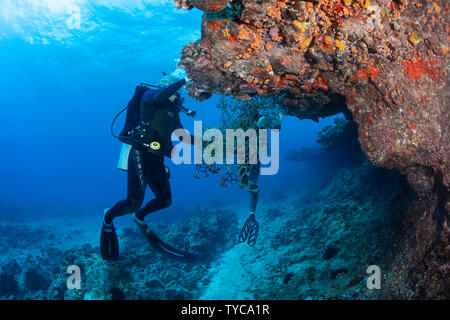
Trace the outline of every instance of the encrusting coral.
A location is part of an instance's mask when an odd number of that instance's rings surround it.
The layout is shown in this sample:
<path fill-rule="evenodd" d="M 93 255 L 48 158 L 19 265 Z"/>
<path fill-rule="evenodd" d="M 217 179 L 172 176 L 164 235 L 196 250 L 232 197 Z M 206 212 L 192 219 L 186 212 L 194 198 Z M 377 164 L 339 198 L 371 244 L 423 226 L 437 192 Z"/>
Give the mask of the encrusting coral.
<path fill-rule="evenodd" d="M 358 126 L 358 139 L 365 154 L 374 165 L 395 169 L 406 175 L 419 196 L 416 205 L 410 208 L 405 219 L 403 250 L 394 265 L 389 280 L 393 286 L 404 286 L 408 294 L 398 295 L 404 297 L 420 297 L 426 289 L 426 282 L 420 282 L 420 291 L 415 279 L 429 277 L 420 273 L 418 264 L 427 262 L 426 270 L 432 270 L 440 277 L 448 277 L 448 259 L 450 248 L 444 244 L 448 242 L 450 169 L 449 164 L 449 77 L 448 73 L 450 32 L 449 3 L 443 0 L 422 1 L 390 0 L 244 0 L 232 2 L 220 12 L 205 12 L 202 19 L 202 35 L 199 41 L 187 45 L 183 50 L 180 64 L 195 82 L 189 86 L 190 94 L 201 101 L 213 93 L 231 95 L 244 100 L 256 96 L 278 96 L 290 115 L 313 120 L 348 110 Z"/>
<path fill-rule="evenodd" d="M 189 2 L 197 8 L 204 11 L 213 12 L 219 11 L 225 8 L 229 2 L 229 0 L 189 0 Z"/>

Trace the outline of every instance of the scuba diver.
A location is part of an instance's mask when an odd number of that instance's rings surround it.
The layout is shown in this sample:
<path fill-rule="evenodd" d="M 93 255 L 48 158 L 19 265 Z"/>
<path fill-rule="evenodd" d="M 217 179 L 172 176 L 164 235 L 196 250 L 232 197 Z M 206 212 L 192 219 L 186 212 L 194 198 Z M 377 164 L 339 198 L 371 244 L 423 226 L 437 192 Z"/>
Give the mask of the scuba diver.
<path fill-rule="evenodd" d="M 249 246 L 254 247 L 258 238 L 259 224 L 256 218 L 255 214 L 258 201 L 259 190 L 258 185 L 258 180 L 260 172 L 260 163 L 251 164 L 247 163 L 241 166 L 239 176 L 241 176 L 240 187 L 246 190 L 250 193 L 250 215 L 246 220 L 239 234 L 238 241 L 239 243 L 246 242 Z M 258 129 L 281 129 L 281 119 L 280 114 L 270 114 L 262 115 L 259 113 L 256 105 L 249 105 L 248 107 L 246 116 L 247 122 L 242 124 L 246 128 L 252 128 L 258 131 Z"/>
<path fill-rule="evenodd" d="M 237 183 L 240 188 L 250 193 L 250 214 L 240 231 L 237 239 L 239 243 L 247 242 L 249 246 L 254 247 L 258 238 L 259 228 L 259 223 L 256 219 L 256 211 L 258 200 L 259 190 L 258 183 L 261 167 L 261 162 L 250 163 L 251 158 L 261 153 L 257 151 L 263 146 L 258 145 L 256 149 L 250 148 L 250 139 L 245 139 L 245 157 L 244 162 L 236 165 L 222 164 L 218 166 L 217 163 L 209 164 L 198 164 L 195 166 L 196 172 L 193 177 L 199 178 L 202 173 L 207 177 L 211 174 L 220 174 L 220 185 L 226 187 L 228 183 L 233 184 Z M 260 133 L 259 129 L 281 129 L 281 124 L 283 116 L 276 100 L 259 97 L 255 97 L 248 100 L 239 100 L 235 98 L 222 97 L 217 104 L 217 106 L 221 112 L 221 120 L 218 125 L 223 137 L 224 155 L 227 151 L 227 147 L 226 131 L 229 129 L 246 131 L 251 129 L 256 131 L 257 137 Z M 210 140 L 209 142 L 203 141 L 203 148 L 207 147 L 215 140 Z M 234 157 L 239 156 L 235 148 Z"/>
<path fill-rule="evenodd" d="M 240 231 L 238 239 L 238 242 L 247 242 L 250 247 L 255 246 L 259 230 L 259 225 L 255 215 L 258 199 L 259 190 L 258 185 L 258 181 L 260 170 L 260 166 L 259 162 L 256 164 L 249 164 L 247 160 L 247 163 L 241 167 L 239 176 L 243 177 L 240 182 L 240 187 L 250 192 L 250 214 Z M 247 110 L 246 123 L 241 123 L 241 125 L 248 129 L 248 128 L 259 129 L 258 120 L 262 118 L 255 106 L 249 106 Z"/>
<path fill-rule="evenodd" d="M 128 214 L 134 213 L 134 220 L 148 242 L 161 252 L 179 258 L 193 258 L 190 254 L 172 247 L 164 242 L 156 236 L 143 219 L 150 213 L 169 207 L 172 201 L 171 189 L 169 180 L 170 173 L 164 162 L 164 156 L 170 157 L 173 146 L 171 139 L 172 132 L 176 129 L 182 129 L 179 114 L 181 110 L 191 117 L 196 114 L 182 106 L 184 99 L 180 98 L 181 88 L 191 80 L 186 77 L 181 79 L 173 75 L 164 75 L 155 90 L 147 85 L 137 86 L 134 94 L 127 107 L 120 112 L 127 110 L 125 125 L 119 136 L 112 135 L 124 143 L 123 144 L 120 162 L 124 161 L 123 169 L 128 170 L 127 185 L 127 198 L 118 202 L 110 209 L 105 211 L 100 240 L 101 255 L 104 260 L 117 260 L 119 256 L 119 245 L 116 232 L 113 223 L 114 218 Z M 155 197 L 142 207 L 147 185 L 151 189 Z M 120 114 L 119 112 L 111 126 L 111 132 L 115 121 Z"/>

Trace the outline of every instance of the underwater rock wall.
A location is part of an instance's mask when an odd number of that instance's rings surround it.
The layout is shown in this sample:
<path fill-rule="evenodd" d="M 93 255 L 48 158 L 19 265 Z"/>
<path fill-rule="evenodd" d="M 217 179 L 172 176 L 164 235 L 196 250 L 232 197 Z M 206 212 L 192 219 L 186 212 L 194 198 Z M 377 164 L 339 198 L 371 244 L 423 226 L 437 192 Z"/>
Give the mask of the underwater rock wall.
<path fill-rule="evenodd" d="M 211 93 L 228 94 L 244 99 L 257 94 L 263 96 L 282 96 L 281 102 L 288 107 L 290 113 L 302 118 L 315 119 L 349 109 L 359 129 L 359 139 L 363 150 L 374 164 L 389 168 L 395 168 L 406 174 L 418 175 L 429 181 L 435 175 L 442 175 L 444 184 L 449 186 L 448 150 L 449 98 L 447 66 L 449 57 L 447 31 L 450 27 L 447 14 L 449 4 L 444 1 L 414 2 L 381 0 L 339 1 L 326 0 L 298 1 L 244 0 L 219 12 L 205 12 L 202 22 L 202 38 L 198 42 L 188 44 L 184 49 L 180 64 L 194 81 L 190 89 L 193 96 L 201 99 Z M 425 168 L 431 169 L 431 174 Z"/>
<path fill-rule="evenodd" d="M 333 121 L 334 125 L 330 125 L 323 128 L 318 134 L 317 143 L 319 143 L 322 149 L 328 151 L 340 148 L 344 146 L 351 146 L 355 148 L 360 149 L 357 143 L 357 126 L 353 121 L 341 118 L 335 118 Z"/>
<path fill-rule="evenodd" d="M 358 126 L 358 137 L 362 150 L 373 164 L 387 168 L 393 168 L 408 176 L 408 181 L 418 193 L 419 199 L 416 205 L 411 207 L 404 228 L 404 239 L 402 253 L 393 269 L 393 283 L 408 282 L 404 286 L 415 293 L 401 296 L 422 297 L 415 288 L 413 277 L 422 277 L 418 264 L 425 260 L 429 262 L 426 270 L 432 269 L 438 273 L 437 277 L 448 277 L 448 259 L 450 248 L 444 244 L 448 243 L 450 169 L 449 164 L 450 145 L 449 124 L 449 41 L 450 21 L 448 13 L 449 3 L 443 0 L 423 1 L 389 0 L 243 0 L 231 2 L 227 8 L 218 12 L 205 12 L 202 21 L 202 36 L 200 40 L 183 48 L 180 66 L 185 68 L 194 82 L 189 89 L 193 97 L 202 100 L 208 98 L 211 93 L 233 95 L 241 99 L 247 99 L 254 95 L 278 97 L 289 113 L 300 118 L 315 119 L 349 110 Z M 443 260 L 434 259 L 436 246 L 442 248 Z"/>
<path fill-rule="evenodd" d="M 227 251 L 212 270 L 214 277 L 200 298 L 207 299 L 371 299 L 392 298 L 389 294 L 389 285 L 385 276 L 392 260 L 398 233 L 401 227 L 403 213 L 415 194 L 408 185 L 405 177 L 394 171 L 375 167 L 365 158 L 358 165 L 337 169 L 322 187 L 302 196 L 295 192 L 283 191 L 283 196 L 275 195 L 262 198 L 257 213 L 260 224 L 260 234 L 255 248 L 240 244 Z M 366 272 L 367 266 L 376 264 L 380 267 L 383 275 L 381 286 L 382 290 L 368 290 L 366 284 L 367 276 Z"/>
<path fill-rule="evenodd" d="M 271 242 L 271 247 L 275 250 L 289 249 L 287 254 L 273 268 L 275 275 L 279 275 L 283 281 L 275 281 L 266 287 L 270 295 L 262 297 L 270 299 L 370 299 L 393 298 L 389 294 L 387 278 L 383 275 L 382 290 L 368 290 L 366 286 L 366 268 L 370 265 L 378 265 L 384 274 L 389 268 L 393 255 L 398 232 L 401 227 L 402 213 L 414 195 L 408 187 L 405 179 L 395 172 L 375 167 L 365 160 L 356 166 L 340 169 L 324 188 L 297 203 L 298 211 L 285 218 L 280 230 L 286 230 L 278 234 Z M 286 212 L 282 205 L 279 210 Z M 292 273 L 290 280 L 285 277 Z M 297 272 L 296 267 L 301 268 Z"/>

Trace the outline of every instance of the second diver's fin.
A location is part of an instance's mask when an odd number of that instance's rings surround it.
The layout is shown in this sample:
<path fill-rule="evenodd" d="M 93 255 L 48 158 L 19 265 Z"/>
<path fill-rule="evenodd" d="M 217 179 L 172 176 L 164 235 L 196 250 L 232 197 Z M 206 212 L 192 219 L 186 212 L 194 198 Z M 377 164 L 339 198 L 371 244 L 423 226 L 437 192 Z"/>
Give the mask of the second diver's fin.
<path fill-rule="evenodd" d="M 238 242 L 243 242 L 247 241 L 248 245 L 252 247 L 255 245 L 258 236 L 259 228 L 259 224 L 255 217 L 256 216 L 252 213 L 247 219 L 242 228 L 239 235 Z"/>
<path fill-rule="evenodd" d="M 136 217 L 134 213 L 134 220 L 138 227 L 141 231 L 150 245 L 151 245 L 158 251 L 163 254 L 182 260 L 187 261 L 191 261 L 195 259 L 195 256 L 191 253 L 184 251 L 178 249 L 171 246 L 160 239 L 150 228 L 144 221 Z"/>

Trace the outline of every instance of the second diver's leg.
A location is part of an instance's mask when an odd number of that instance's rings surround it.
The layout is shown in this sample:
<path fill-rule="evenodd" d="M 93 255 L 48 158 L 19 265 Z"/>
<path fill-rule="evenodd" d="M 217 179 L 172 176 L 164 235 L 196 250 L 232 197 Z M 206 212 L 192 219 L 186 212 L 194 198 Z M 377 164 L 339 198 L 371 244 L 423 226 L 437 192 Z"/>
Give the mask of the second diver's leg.
<path fill-rule="evenodd" d="M 250 215 L 245 222 L 240 232 L 238 239 L 239 242 L 243 242 L 247 241 L 248 244 L 253 247 L 255 244 L 258 236 L 259 230 L 259 224 L 255 217 L 255 213 L 257 205 L 259 192 L 258 187 L 258 181 L 260 165 L 253 165 L 250 169 L 249 175 L 247 181 L 247 187 L 250 193 Z"/>
<path fill-rule="evenodd" d="M 246 190 L 250 193 L 250 211 L 251 213 L 255 213 L 257 205 L 258 199 L 259 190 L 258 187 L 258 182 L 260 166 L 259 164 L 255 164 L 250 166 L 247 173 L 243 176 L 241 181 L 241 185 L 245 186 Z"/>
<path fill-rule="evenodd" d="M 250 195 L 250 212 L 254 214 L 256 211 L 258 201 L 259 193 L 260 192 L 251 192 Z"/>
<path fill-rule="evenodd" d="M 250 212 L 254 214 L 256 211 L 258 200 L 259 191 L 258 186 L 258 182 L 260 166 L 258 165 L 253 165 L 250 170 L 250 172 L 248 180 L 248 187 L 250 191 Z"/>

